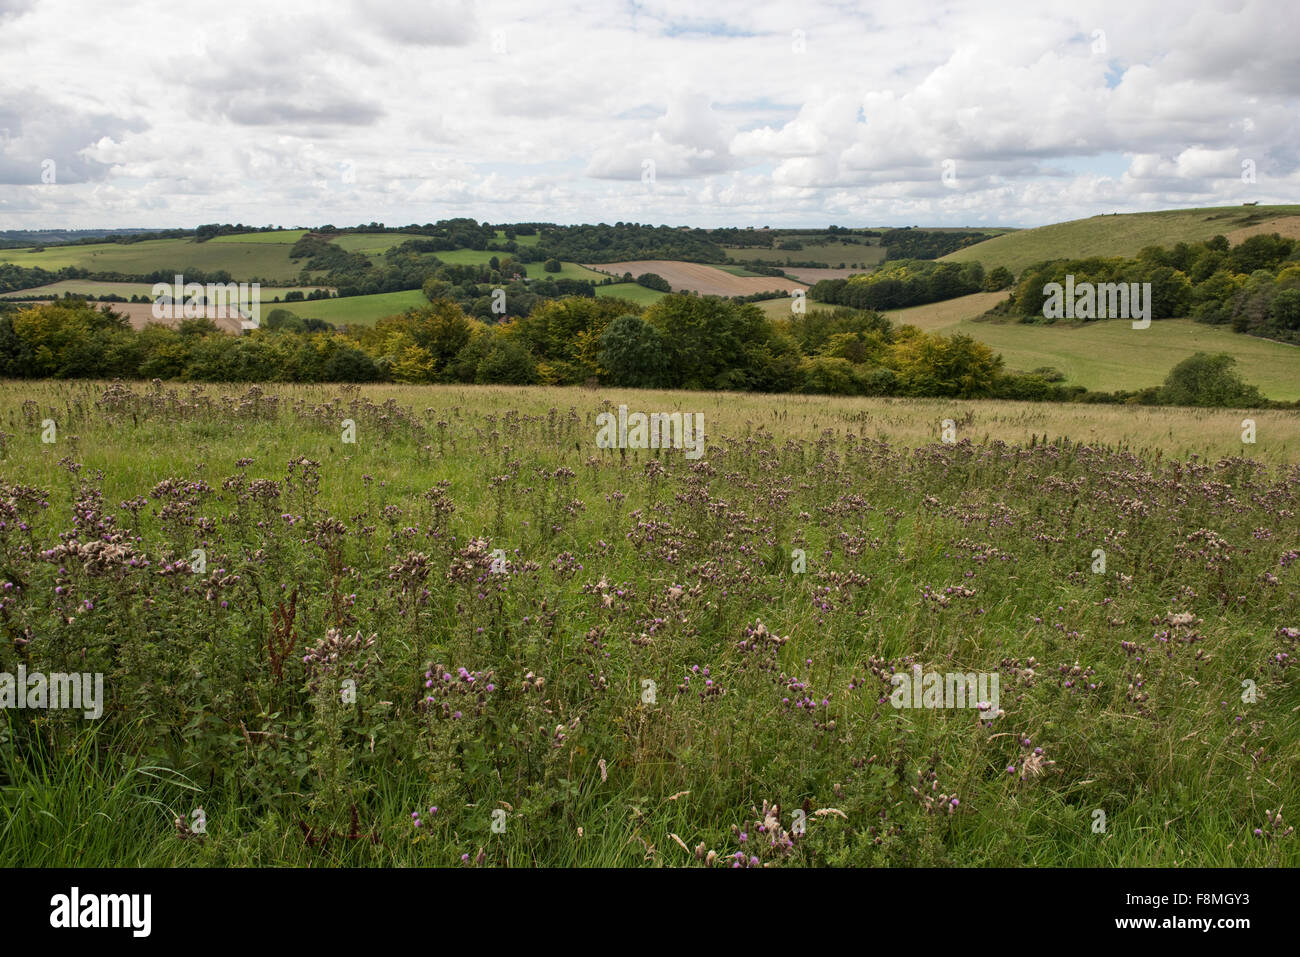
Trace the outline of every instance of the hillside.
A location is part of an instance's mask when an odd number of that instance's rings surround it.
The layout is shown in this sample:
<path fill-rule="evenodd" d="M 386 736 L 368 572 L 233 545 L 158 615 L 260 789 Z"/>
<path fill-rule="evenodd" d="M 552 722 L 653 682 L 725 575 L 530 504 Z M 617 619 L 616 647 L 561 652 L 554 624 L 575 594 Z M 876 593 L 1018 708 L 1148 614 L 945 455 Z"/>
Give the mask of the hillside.
<path fill-rule="evenodd" d="M 239 281 L 250 281 L 253 277 L 291 285 L 298 277 L 301 265 L 288 257 L 294 241 L 282 241 L 296 234 L 286 233 L 257 234 L 253 241 L 243 241 L 243 237 L 233 237 L 223 243 L 220 238 L 201 243 L 191 239 L 165 239 L 136 242 L 49 246 L 38 251 L 30 248 L 0 250 L 0 262 L 8 262 L 26 268 L 40 268 L 52 271 L 71 266 L 95 272 L 113 272 L 130 275 L 144 275 L 163 270 L 214 272 L 224 269 Z"/>
<path fill-rule="evenodd" d="M 1052 367 L 1064 373 L 1068 382 L 1097 391 L 1133 390 L 1159 385 L 1177 363 L 1197 352 L 1228 353 L 1236 359 L 1236 371 L 1270 399 L 1289 401 L 1300 398 L 1300 347 L 1232 332 L 1228 328 L 1179 319 L 1157 321 L 1146 330 L 1134 331 L 1126 321 L 1105 321 L 1043 325 L 982 320 L 978 318 L 1007 293 L 982 293 L 886 313 L 895 323 L 915 325 L 929 332 L 966 334 L 1000 352 L 1008 369 L 1028 372 L 1040 367 Z"/>
<path fill-rule="evenodd" d="M 1203 241 L 1222 233 L 1234 244 L 1256 232 L 1278 232 L 1292 237 L 1300 231 L 1300 205 L 1215 207 L 1099 216 L 1023 230 L 995 237 L 942 257 L 943 262 L 979 262 L 987 269 L 1004 265 L 1017 274 L 1030 263 L 1059 258 L 1083 258 L 1095 256 L 1132 256 L 1148 245 L 1171 246 L 1179 242 Z"/>

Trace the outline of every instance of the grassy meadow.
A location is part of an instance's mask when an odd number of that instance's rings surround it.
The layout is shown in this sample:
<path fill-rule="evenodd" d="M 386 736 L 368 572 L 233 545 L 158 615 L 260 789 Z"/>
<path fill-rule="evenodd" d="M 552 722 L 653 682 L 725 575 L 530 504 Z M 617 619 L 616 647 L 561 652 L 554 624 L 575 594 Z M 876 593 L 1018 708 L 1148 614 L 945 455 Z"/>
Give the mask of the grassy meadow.
<path fill-rule="evenodd" d="M 221 237 L 202 243 L 189 239 L 158 239 L 126 244 L 107 243 L 82 245 L 49 246 L 38 252 L 31 249 L 0 249 L 0 262 L 8 262 L 24 267 L 51 270 L 74 266 L 92 271 L 113 272 L 139 275 L 165 269 L 183 273 L 188 270 L 211 272 L 226 270 L 238 281 L 251 281 L 254 277 L 291 286 L 297 282 L 301 264 L 290 260 L 289 253 L 296 238 L 288 231 L 282 233 L 256 234 L 258 242 L 221 242 Z"/>
<path fill-rule="evenodd" d="M 223 244 L 294 244 L 308 231 L 304 229 L 287 229 L 263 232 L 222 235 L 211 238 L 208 242 Z"/>
<path fill-rule="evenodd" d="M 1296 843 L 1279 819 L 1300 801 L 1300 688 L 1289 670 L 1300 638 L 1300 413 L 504 387 L 321 387 L 5 382 L 0 396 L 0 672 L 103 673 L 102 717 L 67 710 L 0 710 L 0 865 L 866 866 L 1119 865 L 1296 866 Z M 597 448 L 597 415 L 618 408 L 703 414 L 702 452 Z M 997 704 L 894 708 L 891 675 L 928 672 L 999 675 Z M 1241 419 L 1256 420 L 1257 442 L 1242 444 Z"/>
<path fill-rule="evenodd" d="M 1265 397 L 1282 401 L 1300 400 L 1300 347 L 1232 332 L 1229 328 L 1180 319 L 1155 321 L 1148 329 L 1136 330 L 1127 321 L 1061 322 L 1045 325 L 981 319 L 981 315 L 1008 295 L 1004 292 L 975 294 L 946 301 L 885 313 L 898 324 L 913 324 L 929 332 L 964 333 L 1000 352 L 1008 369 L 1028 371 L 1048 365 L 1064 373 L 1068 382 L 1098 391 L 1134 390 L 1161 384 L 1173 367 L 1196 352 L 1227 353 L 1236 358 L 1235 370 L 1249 383 L 1258 386 Z"/>
<path fill-rule="evenodd" d="M 420 290 L 405 290 L 389 293 L 286 303 L 270 308 L 283 308 L 302 318 L 317 318 L 334 324 L 371 325 L 381 318 L 402 313 L 409 309 L 428 305 L 429 301 Z"/>
<path fill-rule="evenodd" d="M 759 261 L 777 266 L 784 265 L 787 261 L 800 262 L 826 262 L 833 268 L 844 262 L 848 267 L 859 263 L 864 269 L 868 269 L 884 261 L 887 251 L 873 239 L 870 245 L 843 244 L 838 242 L 803 242 L 801 250 L 788 250 L 776 248 L 748 247 L 724 247 L 729 257 L 737 261 Z"/>
<path fill-rule="evenodd" d="M 941 257 L 942 261 L 979 262 L 988 270 L 1003 265 L 1018 275 L 1030 263 L 1053 259 L 1134 256 L 1144 247 L 1151 245 L 1168 247 L 1180 242 L 1198 242 L 1222 233 L 1234 244 L 1265 224 L 1268 232 L 1277 231 L 1293 237 L 1296 224 L 1300 222 L 1300 205 L 1249 207 L 1212 207 L 1098 216 L 1012 232 L 992 238 Z"/>
<path fill-rule="evenodd" d="M 667 294 L 661 291 L 652 289 L 633 283 L 617 283 L 607 286 L 598 285 L 595 290 L 595 295 L 599 297 L 618 298 L 628 300 L 643 306 L 650 306 L 657 302 Z"/>

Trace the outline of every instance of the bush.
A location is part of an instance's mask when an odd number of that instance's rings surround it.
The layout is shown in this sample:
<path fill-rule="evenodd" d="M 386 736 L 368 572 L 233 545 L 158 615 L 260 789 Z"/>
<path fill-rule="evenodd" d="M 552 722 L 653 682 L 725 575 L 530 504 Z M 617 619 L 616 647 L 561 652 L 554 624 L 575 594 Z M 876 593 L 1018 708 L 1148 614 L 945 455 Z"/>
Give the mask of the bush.
<path fill-rule="evenodd" d="M 1258 406 L 1264 401 L 1257 388 L 1246 384 L 1232 368 L 1236 360 L 1225 352 L 1215 355 L 1199 352 L 1179 363 L 1172 369 L 1158 393 L 1158 401 L 1175 405 L 1210 407 L 1245 407 Z"/>
<path fill-rule="evenodd" d="M 486 383 L 521 385 L 533 384 L 538 381 L 536 362 L 527 349 L 517 343 L 503 339 L 497 339 L 492 344 L 478 368 L 475 381 L 481 384 Z"/>
<path fill-rule="evenodd" d="M 645 273 L 635 278 L 635 282 L 640 285 L 647 288 L 668 293 L 672 292 L 670 284 L 658 274 L 650 273 Z"/>

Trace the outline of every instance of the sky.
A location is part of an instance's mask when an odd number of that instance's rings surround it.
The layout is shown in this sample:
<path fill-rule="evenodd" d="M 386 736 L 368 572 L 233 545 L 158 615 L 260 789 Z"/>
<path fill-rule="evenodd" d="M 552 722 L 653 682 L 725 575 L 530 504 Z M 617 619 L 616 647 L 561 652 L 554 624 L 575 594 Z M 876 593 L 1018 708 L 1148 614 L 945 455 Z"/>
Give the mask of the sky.
<path fill-rule="evenodd" d="M 172 228 L 219 222 L 285 226 L 425 223 L 463 215 L 487 222 L 638 223 L 703 226 L 1030 226 L 1106 213 L 1201 206 L 1300 202 L 1300 64 L 1292 0 L 993 2 L 786 0 L 781 2 L 564 0 L 220 0 L 0 0 L 0 229 L 139 227 Z"/>

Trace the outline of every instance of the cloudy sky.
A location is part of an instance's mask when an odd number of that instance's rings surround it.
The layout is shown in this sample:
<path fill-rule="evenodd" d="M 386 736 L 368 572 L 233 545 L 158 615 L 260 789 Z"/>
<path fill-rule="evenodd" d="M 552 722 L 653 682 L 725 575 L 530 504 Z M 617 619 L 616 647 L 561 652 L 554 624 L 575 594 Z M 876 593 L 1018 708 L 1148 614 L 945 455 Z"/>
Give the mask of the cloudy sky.
<path fill-rule="evenodd" d="M 1300 85 L 1292 0 L 996 2 L 938 3 L 927 0 L 708 0 L 483 0 L 145 0 L 0 0 L 0 227 L 189 227 L 208 222 L 291 225 L 426 222 L 459 215 L 489 221 L 634 222 L 701 225 L 1034 225 L 1102 213 L 1260 201 L 1300 203 Z"/>

